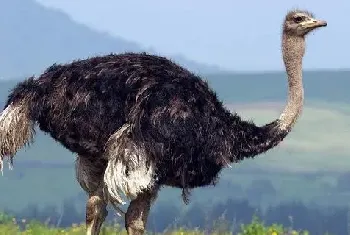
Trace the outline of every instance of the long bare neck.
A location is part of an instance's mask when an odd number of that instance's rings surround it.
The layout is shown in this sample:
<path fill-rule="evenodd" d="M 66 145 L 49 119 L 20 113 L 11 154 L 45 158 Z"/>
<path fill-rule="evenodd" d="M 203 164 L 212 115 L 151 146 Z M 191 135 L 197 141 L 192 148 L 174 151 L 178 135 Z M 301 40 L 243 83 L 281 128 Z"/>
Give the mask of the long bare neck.
<path fill-rule="evenodd" d="M 287 104 L 278 121 L 279 122 L 279 126 L 282 131 L 287 131 L 289 132 L 294 125 L 297 119 L 301 113 L 303 107 L 304 93 L 302 79 L 302 60 L 304 55 L 305 49 L 305 37 L 294 36 L 287 34 L 283 34 L 282 39 L 282 47 L 283 59 L 285 66 L 288 78 L 288 99 Z"/>
<path fill-rule="evenodd" d="M 304 95 L 302 81 L 302 61 L 305 49 L 305 38 L 284 34 L 282 35 L 282 47 L 283 59 L 288 77 L 288 99 L 286 107 L 278 119 L 261 127 L 256 126 L 252 123 L 244 121 L 240 123 L 240 130 L 237 129 L 237 125 L 233 122 L 234 128 L 230 128 L 231 136 L 235 136 L 233 147 L 236 151 L 234 156 L 231 155 L 230 161 L 242 160 L 244 158 L 254 157 L 256 155 L 265 152 L 279 144 L 288 134 L 294 125 L 302 110 Z"/>

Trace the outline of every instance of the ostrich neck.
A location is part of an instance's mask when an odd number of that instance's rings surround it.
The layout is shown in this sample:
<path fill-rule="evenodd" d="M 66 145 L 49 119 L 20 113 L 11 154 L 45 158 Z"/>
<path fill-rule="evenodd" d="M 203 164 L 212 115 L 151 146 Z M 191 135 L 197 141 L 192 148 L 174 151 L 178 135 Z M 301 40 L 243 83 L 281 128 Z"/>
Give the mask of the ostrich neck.
<path fill-rule="evenodd" d="M 282 40 L 282 47 L 283 59 L 288 77 L 288 98 L 287 105 L 278 119 L 263 126 L 259 127 L 252 123 L 248 122 L 240 122 L 240 126 L 238 129 L 235 121 L 232 122 L 234 127 L 229 128 L 231 133 L 228 136 L 233 144 L 232 149 L 235 149 L 235 154 L 232 155 L 228 162 L 232 162 L 246 158 L 254 157 L 258 154 L 265 152 L 279 144 L 288 134 L 294 125 L 302 110 L 304 93 L 303 94 L 302 75 L 302 59 L 304 54 L 305 46 L 304 38 L 284 34 Z M 229 153 L 231 151 L 225 151 Z"/>
<path fill-rule="evenodd" d="M 288 99 L 287 104 L 279 119 L 279 126 L 281 130 L 289 132 L 294 125 L 302 110 L 304 97 L 304 93 L 302 79 L 302 60 L 304 55 L 305 49 L 305 38 L 301 37 L 293 36 L 287 34 L 283 34 L 282 42 L 282 46 L 283 60 L 285 65 L 286 71 L 288 78 Z"/>

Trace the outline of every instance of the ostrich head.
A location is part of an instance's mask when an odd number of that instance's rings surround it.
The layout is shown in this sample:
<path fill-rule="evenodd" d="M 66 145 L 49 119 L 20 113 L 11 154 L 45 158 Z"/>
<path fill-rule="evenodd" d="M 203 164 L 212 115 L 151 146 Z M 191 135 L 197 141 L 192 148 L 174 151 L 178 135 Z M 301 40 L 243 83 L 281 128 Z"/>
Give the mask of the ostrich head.
<path fill-rule="evenodd" d="M 283 27 L 284 32 L 288 34 L 303 37 L 309 33 L 310 32 L 317 28 L 327 26 L 327 22 L 322 20 L 318 20 L 314 18 L 313 14 L 307 11 L 298 10 L 294 10 L 294 11 L 289 12 L 286 16 Z"/>

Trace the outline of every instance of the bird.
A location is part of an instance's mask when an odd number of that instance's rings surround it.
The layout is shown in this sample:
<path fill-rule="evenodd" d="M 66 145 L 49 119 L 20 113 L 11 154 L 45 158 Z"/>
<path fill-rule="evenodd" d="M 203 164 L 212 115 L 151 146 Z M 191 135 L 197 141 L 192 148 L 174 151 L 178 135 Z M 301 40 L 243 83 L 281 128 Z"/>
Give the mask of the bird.
<path fill-rule="evenodd" d="M 76 178 L 82 188 L 88 195 L 86 206 L 86 235 L 98 235 L 107 215 L 107 205 L 113 205 L 117 211 L 125 216 L 125 228 L 129 235 L 140 235 L 145 233 L 148 215 L 162 187 L 181 188 L 184 202 L 188 203 L 191 189 L 217 184 L 221 170 L 231 165 L 266 152 L 280 144 L 291 131 L 301 114 L 303 106 L 304 94 L 302 79 L 302 62 L 305 51 L 306 36 L 315 29 L 327 26 L 327 21 L 316 19 L 309 11 L 294 9 L 287 13 L 282 25 L 282 55 L 288 82 L 288 97 L 286 105 L 279 118 L 261 126 L 255 125 L 253 121 L 244 120 L 235 112 L 230 112 L 204 79 L 166 57 L 142 52 L 126 52 L 115 54 L 100 55 L 65 63 L 50 65 L 39 77 L 31 76 L 17 83 L 9 93 L 0 117 L 0 146 L 1 170 L 6 159 L 12 168 L 14 157 L 18 150 L 33 143 L 36 127 L 76 155 L 75 164 Z M 126 213 L 119 208 L 129 201 Z"/>

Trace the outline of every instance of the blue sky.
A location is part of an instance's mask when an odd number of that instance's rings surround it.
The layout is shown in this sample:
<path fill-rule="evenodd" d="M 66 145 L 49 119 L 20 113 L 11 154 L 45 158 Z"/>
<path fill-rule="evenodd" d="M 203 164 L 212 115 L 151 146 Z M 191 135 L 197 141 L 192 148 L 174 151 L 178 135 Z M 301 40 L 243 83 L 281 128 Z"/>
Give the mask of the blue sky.
<path fill-rule="evenodd" d="M 154 0 L 98 0 L 36 0 L 44 5 L 61 9 L 67 13 L 75 20 L 98 30 L 108 32 L 113 35 L 137 42 L 146 47 L 150 47 L 165 55 L 172 54 L 182 54 L 197 61 L 211 64 L 215 64 L 228 69 L 238 71 L 267 70 L 279 70 L 283 68 L 280 51 L 280 40 L 281 24 L 285 14 L 288 10 L 296 7 L 310 10 L 318 17 L 328 21 L 328 27 L 317 31 L 308 37 L 307 45 L 307 51 L 304 61 L 304 68 L 350 68 L 350 21 L 347 15 L 350 11 L 350 0 L 343 0 L 321 1 L 322 0 L 264 1 L 249 0 L 243 1 L 222 0 L 218 1 L 206 0 L 178 0 L 174 1 Z"/>

